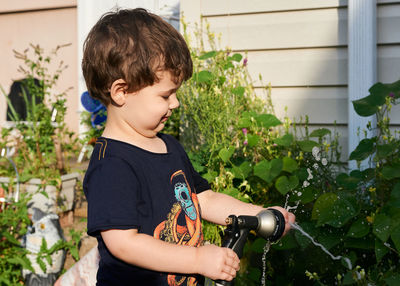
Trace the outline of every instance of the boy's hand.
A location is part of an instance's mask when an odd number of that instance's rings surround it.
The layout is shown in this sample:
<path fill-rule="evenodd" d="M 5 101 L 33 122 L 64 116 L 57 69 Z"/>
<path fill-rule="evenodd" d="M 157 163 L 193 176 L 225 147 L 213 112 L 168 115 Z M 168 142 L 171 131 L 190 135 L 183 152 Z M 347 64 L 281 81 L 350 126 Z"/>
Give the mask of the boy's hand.
<path fill-rule="evenodd" d="M 216 280 L 218 279 L 223 280 L 230 281 L 235 278 L 236 274 L 240 267 L 239 265 L 240 261 L 236 253 L 231 249 L 223 247 L 219 247 L 214 245 L 205 245 L 197 248 L 197 259 L 196 272 L 211 279 Z"/>
<path fill-rule="evenodd" d="M 282 236 L 286 235 L 286 234 L 290 229 L 291 228 L 290 224 L 295 223 L 295 216 L 294 214 L 289 212 L 285 209 L 281 207 L 277 206 L 272 206 L 274 207 L 270 207 L 267 209 L 273 208 L 271 209 L 275 209 L 282 213 L 283 217 L 284 215 L 285 223 L 285 228 L 284 232 Z"/>

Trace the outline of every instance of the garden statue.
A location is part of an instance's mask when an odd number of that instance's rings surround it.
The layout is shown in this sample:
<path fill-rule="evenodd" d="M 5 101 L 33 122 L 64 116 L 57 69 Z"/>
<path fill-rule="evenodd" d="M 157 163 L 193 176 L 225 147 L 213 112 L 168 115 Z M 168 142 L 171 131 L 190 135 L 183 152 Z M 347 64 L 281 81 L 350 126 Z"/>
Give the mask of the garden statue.
<path fill-rule="evenodd" d="M 63 267 L 65 259 L 65 250 L 61 249 L 56 251 L 49 256 L 45 262 L 38 263 L 37 257 L 43 251 L 47 250 L 42 248 L 45 246 L 49 249 L 55 246 L 59 242 L 65 240 L 59 222 L 58 215 L 51 213 L 45 213 L 34 207 L 32 219 L 33 225 L 28 229 L 23 246 L 30 252 L 27 256 L 30 261 L 35 273 L 26 269 L 23 270 L 23 275 L 27 286 L 49 286 L 53 285 Z"/>

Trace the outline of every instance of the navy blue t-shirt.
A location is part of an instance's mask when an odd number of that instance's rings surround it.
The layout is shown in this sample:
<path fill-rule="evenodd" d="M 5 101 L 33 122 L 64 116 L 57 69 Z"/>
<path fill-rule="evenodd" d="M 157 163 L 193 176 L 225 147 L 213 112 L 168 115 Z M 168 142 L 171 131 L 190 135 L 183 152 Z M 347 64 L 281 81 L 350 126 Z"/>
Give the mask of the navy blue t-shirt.
<path fill-rule="evenodd" d="M 167 147 L 167 153 L 153 153 L 130 144 L 116 140 L 100 137 L 96 142 L 84 180 L 83 187 L 88 203 L 88 234 L 97 237 L 100 256 L 99 269 L 97 275 L 97 285 L 179 285 L 203 285 L 202 277 L 195 275 L 183 276 L 179 274 L 157 272 L 141 268 L 127 263 L 117 258 L 110 253 L 101 237 L 100 232 L 109 229 L 136 229 L 140 232 L 171 243 L 195 246 L 201 246 L 203 238 L 201 226 L 200 208 L 196 194 L 211 188 L 208 183 L 194 169 L 182 146 L 171 136 L 164 134 L 157 135 L 164 141 Z"/>

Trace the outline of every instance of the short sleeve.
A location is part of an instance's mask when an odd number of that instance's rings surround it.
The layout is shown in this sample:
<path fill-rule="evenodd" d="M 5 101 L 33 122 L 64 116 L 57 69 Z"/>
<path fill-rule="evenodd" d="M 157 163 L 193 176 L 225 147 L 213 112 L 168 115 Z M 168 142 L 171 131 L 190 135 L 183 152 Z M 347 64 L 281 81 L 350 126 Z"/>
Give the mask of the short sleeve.
<path fill-rule="evenodd" d="M 171 136 L 169 136 L 170 139 L 174 144 L 177 148 L 178 151 L 181 155 L 181 157 L 184 161 L 186 166 L 188 167 L 193 179 L 193 184 L 197 194 L 198 194 L 204 191 L 211 189 L 211 187 L 207 180 L 202 177 L 194 168 L 186 152 L 183 147 L 179 142 Z"/>
<path fill-rule="evenodd" d="M 134 172 L 128 163 L 121 159 L 117 158 L 104 158 L 86 177 L 84 183 L 84 188 L 88 203 L 88 235 L 96 236 L 100 231 L 110 229 L 121 229 L 140 228 L 137 208 L 138 202 L 138 193 L 140 190 L 140 185 Z"/>

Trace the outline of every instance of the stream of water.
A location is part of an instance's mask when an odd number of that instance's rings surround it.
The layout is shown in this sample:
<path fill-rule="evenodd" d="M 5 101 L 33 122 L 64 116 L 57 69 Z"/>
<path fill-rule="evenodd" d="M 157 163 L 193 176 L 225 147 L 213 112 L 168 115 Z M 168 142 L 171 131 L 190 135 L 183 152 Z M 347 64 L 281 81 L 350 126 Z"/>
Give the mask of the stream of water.
<path fill-rule="evenodd" d="M 292 228 L 297 230 L 302 234 L 311 240 L 311 241 L 314 245 L 319 247 L 334 260 L 339 260 L 343 259 L 347 265 L 348 269 L 352 270 L 352 265 L 350 259 L 339 255 L 337 256 L 335 256 L 330 252 L 321 244 L 315 241 L 313 237 L 312 237 L 306 232 L 297 224 L 295 223 L 291 223 L 291 226 Z"/>

